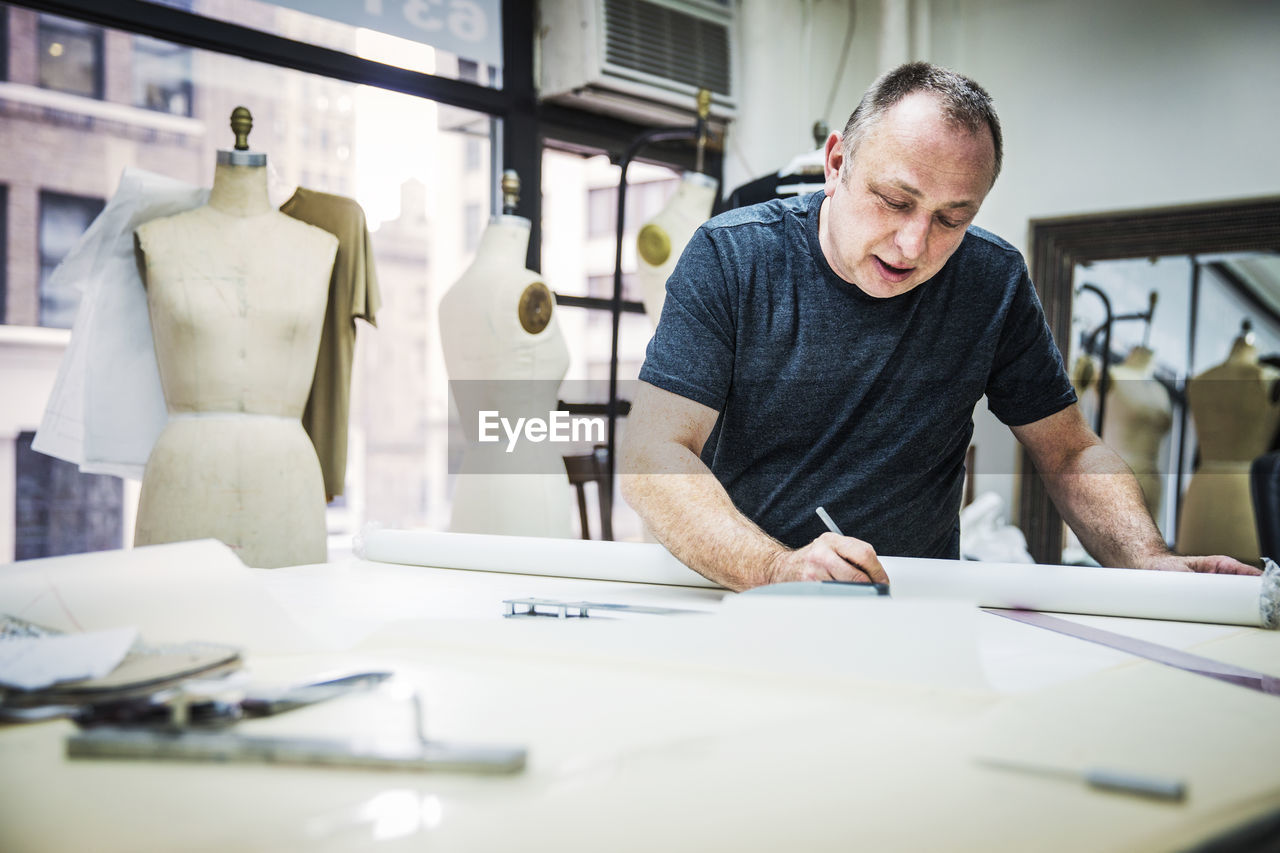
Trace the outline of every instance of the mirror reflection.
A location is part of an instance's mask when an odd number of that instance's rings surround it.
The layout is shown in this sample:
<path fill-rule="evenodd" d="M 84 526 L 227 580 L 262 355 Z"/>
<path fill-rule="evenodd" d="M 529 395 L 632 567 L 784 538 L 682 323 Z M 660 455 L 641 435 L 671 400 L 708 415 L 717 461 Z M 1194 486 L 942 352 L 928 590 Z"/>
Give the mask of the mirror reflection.
<path fill-rule="evenodd" d="M 1075 265 L 1068 365 L 1087 420 L 1137 474 L 1149 509 L 1170 546 L 1187 553 L 1223 553 L 1254 564 L 1260 560 L 1258 521 L 1250 494 L 1250 465 L 1257 457 L 1280 448 L 1280 256 L 1273 253 L 1234 253 L 1099 261 Z M 1068 530 L 1062 557 L 1064 562 L 1092 562 Z"/>

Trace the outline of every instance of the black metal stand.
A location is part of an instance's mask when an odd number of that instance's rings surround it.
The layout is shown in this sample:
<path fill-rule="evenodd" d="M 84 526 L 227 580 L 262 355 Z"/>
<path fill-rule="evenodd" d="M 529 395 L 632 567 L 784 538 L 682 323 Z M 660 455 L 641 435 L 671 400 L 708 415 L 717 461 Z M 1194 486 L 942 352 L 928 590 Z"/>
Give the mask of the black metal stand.
<path fill-rule="evenodd" d="M 1107 394 L 1110 389 L 1110 366 L 1113 355 L 1111 346 L 1113 325 L 1119 321 L 1141 320 L 1147 323 L 1148 335 L 1154 313 L 1155 295 L 1153 291 L 1151 306 L 1147 311 L 1118 315 L 1114 314 L 1110 299 L 1102 289 L 1090 283 L 1083 283 L 1078 290 L 1091 292 L 1098 296 L 1104 305 L 1105 315 L 1104 322 L 1087 334 L 1084 343 L 1084 352 L 1091 355 L 1097 351 L 1097 336 L 1101 333 L 1103 337 L 1100 359 L 1100 378 L 1098 392 L 1098 403 L 1095 419 L 1094 431 L 1100 438 L 1102 435 Z"/>
<path fill-rule="evenodd" d="M 706 121 L 700 117 L 695 125 L 683 127 L 655 129 L 644 133 L 631 142 L 619 161 L 620 173 L 618 189 L 615 242 L 615 265 L 610 309 L 612 322 L 610 363 L 607 441 L 607 476 L 604 486 L 612 496 L 616 467 L 616 441 L 617 421 L 623 407 L 618 398 L 619 341 L 621 317 L 623 310 L 622 253 L 625 224 L 627 173 L 631 161 L 648 145 L 663 142 L 702 138 L 706 131 Z"/>

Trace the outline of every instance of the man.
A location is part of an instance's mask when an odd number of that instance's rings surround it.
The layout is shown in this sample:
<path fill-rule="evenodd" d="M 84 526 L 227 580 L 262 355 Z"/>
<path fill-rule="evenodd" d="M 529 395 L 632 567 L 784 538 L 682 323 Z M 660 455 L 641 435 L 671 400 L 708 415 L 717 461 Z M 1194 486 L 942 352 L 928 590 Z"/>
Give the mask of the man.
<path fill-rule="evenodd" d="M 670 278 L 662 318 L 648 349 L 621 456 L 623 494 L 661 542 L 688 566 L 733 590 L 792 579 L 889 580 L 876 554 L 958 558 L 958 511 L 974 405 L 985 394 L 991 409 L 1027 448 L 1061 513 L 1103 565 L 1245 574 L 1258 570 L 1225 557 L 1182 557 L 1169 552 L 1143 504 L 1141 490 L 1128 468 L 1085 425 L 1021 256 L 1012 246 L 971 224 L 1001 167 L 1000 125 L 985 90 L 959 74 L 924 63 L 911 63 L 886 74 L 871 87 L 841 133 L 827 139 L 824 193 L 731 211 L 699 228 Z M 824 505 L 847 536 L 825 531 L 813 510 Z"/>

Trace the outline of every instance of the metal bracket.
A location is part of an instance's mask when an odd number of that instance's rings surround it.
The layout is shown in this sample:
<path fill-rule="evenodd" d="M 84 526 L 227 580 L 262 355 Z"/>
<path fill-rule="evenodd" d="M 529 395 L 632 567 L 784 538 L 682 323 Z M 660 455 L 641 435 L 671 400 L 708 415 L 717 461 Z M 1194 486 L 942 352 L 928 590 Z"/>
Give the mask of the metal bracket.
<path fill-rule="evenodd" d="M 626 604 L 582 601 L 567 601 L 539 598 L 518 598 L 504 600 L 507 618 L 539 617 L 572 618 L 587 618 L 591 611 L 619 613 L 634 613 L 654 615 L 669 615 L 702 613 L 702 611 L 688 609 Z"/>

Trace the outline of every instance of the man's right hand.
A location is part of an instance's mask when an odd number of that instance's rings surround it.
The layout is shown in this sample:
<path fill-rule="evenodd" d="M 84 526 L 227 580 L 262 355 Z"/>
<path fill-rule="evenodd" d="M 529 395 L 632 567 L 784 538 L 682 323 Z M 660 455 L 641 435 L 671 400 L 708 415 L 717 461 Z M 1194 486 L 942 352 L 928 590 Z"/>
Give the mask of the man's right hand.
<path fill-rule="evenodd" d="M 885 572 L 869 543 L 829 532 L 798 551 L 791 550 L 763 531 L 735 507 L 726 490 L 701 459 L 701 452 L 720 414 L 717 410 L 640 380 L 620 447 L 619 469 L 623 496 L 639 514 L 653 534 L 675 557 L 695 571 L 729 589 L 738 591 L 772 582 L 802 580 L 889 581 Z"/>
<path fill-rule="evenodd" d="M 774 564 L 770 574 L 772 582 L 827 580 L 889 583 L 889 579 L 872 546 L 868 543 L 853 537 L 827 532 L 800 549 L 782 552 Z"/>

